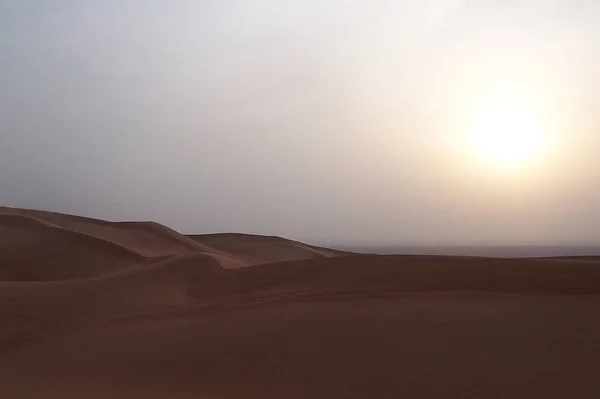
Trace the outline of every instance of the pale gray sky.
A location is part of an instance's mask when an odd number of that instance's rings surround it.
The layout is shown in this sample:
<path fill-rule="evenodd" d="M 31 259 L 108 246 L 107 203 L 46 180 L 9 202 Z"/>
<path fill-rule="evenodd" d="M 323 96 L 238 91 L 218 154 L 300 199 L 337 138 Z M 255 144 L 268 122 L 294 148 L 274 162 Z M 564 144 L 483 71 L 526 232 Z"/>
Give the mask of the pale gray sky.
<path fill-rule="evenodd" d="M 410 243 L 600 243 L 600 29 L 600 2 L 592 1 L 332 0 L 161 0 L 3 0 L 0 4 L 0 204 L 57 211 L 113 220 L 151 219 L 188 233 L 227 231 L 274 234 L 316 243 L 373 244 Z M 503 87 L 511 87 L 513 99 L 527 95 L 540 120 L 552 134 L 536 164 L 508 172 L 490 166 L 477 157 L 464 131 L 485 99 Z"/>

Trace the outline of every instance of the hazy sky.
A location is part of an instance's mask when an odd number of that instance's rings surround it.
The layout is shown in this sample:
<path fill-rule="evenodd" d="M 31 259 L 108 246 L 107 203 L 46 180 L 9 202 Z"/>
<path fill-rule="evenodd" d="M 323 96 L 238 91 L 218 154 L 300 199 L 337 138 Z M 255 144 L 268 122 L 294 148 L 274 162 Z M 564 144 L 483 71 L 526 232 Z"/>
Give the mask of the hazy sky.
<path fill-rule="evenodd" d="M 0 204 L 36 208 L 114 220 L 152 219 L 189 234 L 227 231 L 274 234 L 322 244 L 341 243 L 599 243 L 600 235 L 600 2 L 593 0 L 490 0 L 486 1 L 400 0 L 213 0 L 1 0 L 0 5 Z M 524 95 L 552 134 L 536 164 L 507 172 L 486 164 L 474 154 L 464 130 L 485 98 L 508 86 L 514 99 Z"/>

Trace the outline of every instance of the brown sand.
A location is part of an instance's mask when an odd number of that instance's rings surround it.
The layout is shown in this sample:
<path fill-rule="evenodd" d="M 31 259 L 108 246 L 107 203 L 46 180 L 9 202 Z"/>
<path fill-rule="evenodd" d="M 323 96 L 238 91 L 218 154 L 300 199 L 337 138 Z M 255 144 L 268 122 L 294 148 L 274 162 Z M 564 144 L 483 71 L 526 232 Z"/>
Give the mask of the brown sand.
<path fill-rule="evenodd" d="M 277 238 L 231 234 L 186 237 L 155 223 L 114 223 L 37 211 L 0 208 L 0 397 L 13 398 L 380 398 L 600 398 L 600 260 L 589 258 L 510 260 L 483 258 L 351 255 Z"/>

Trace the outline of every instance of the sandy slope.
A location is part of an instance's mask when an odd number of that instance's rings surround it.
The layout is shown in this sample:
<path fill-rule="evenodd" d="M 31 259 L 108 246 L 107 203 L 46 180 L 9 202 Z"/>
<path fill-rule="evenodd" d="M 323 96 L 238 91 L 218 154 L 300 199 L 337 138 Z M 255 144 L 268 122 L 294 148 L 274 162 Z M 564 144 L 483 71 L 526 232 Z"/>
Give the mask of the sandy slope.
<path fill-rule="evenodd" d="M 243 259 L 247 263 L 252 265 L 279 262 L 293 260 L 297 260 L 344 255 L 344 252 L 312 246 L 278 237 L 261 236 L 242 234 L 229 234 L 192 235 L 188 237 L 197 242 L 226 253 L 233 254 Z"/>
<path fill-rule="evenodd" d="M 195 252 L 217 252 L 212 249 L 196 242 L 162 225 L 151 222 L 112 222 L 42 211 L 0 207 L 0 215 L 16 215 L 29 219 L 38 220 L 50 225 L 67 230 L 76 232 L 107 241 L 136 252 L 141 255 L 149 257 L 156 256 L 189 254 Z"/>
<path fill-rule="evenodd" d="M 337 256 L 343 252 L 319 248 L 281 238 L 233 234 L 212 235 L 187 237 L 169 228 L 153 222 L 112 222 L 42 211 L 0 207 L 0 281 L 37 281 L 58 280 L 94 276 L 140 263 L 154 263 L 167 258 L 204 253 L 216 257 L 224 268 L 235 268 L 270 262 Z"/>
<path fill-rule="evenodd" d="M 155 224 L 112 223 L 41 212 L 0 208 L 0 341 L 0 395 L 11 398 L 130 398 L 134 397 L 279 398 L 365 398 L 369 397 L 442 398 L 600 398 L 600 316 L 600 261 L 593 259 L 546 259 L 512 260 L 448 257 L 346 255 L 277 238 L 239 235 L 184 236 Z"/>

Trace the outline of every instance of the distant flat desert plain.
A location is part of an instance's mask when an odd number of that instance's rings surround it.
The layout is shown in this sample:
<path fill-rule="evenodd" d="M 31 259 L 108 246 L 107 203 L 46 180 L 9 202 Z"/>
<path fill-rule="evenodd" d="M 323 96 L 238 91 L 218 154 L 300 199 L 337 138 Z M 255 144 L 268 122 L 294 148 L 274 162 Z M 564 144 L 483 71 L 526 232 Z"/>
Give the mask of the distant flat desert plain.
<path fill-rule="evenodd" d="M 600 257 L 521 258 L 415 255 L 366 255 L 318 247 L 276 237 L 235 234 L 185 235 L 153 222 L 110 222 L 49 212 L 0 207 L 0 398 L 217 398 L 421 398 L 600 398 Z"/>

